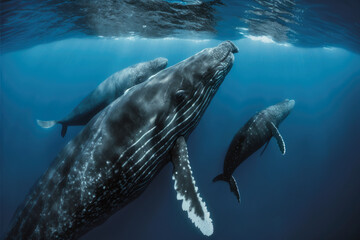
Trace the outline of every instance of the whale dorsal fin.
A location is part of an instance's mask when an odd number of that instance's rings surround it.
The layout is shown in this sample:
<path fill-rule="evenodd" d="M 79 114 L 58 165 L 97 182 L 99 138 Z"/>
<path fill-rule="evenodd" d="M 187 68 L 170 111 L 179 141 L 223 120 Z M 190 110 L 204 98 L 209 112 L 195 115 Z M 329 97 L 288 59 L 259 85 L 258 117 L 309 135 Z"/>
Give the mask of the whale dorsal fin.
<path fill-rule="evenodd" d="M 187 145 L 184 137 L 179 137 L 176 141 L 173 149 L 172 149 L 173 177 L 175 182 L 174 187 L 177 192 L 177 199 L 182 201 L 182 209 L 188 213 L 188 216 L 191 220 L 200 230 L 204 235 L 209 236 L 213 234 L 213 228 L 212 219 L 210 218 L 210 214 L 207 210 L 206 205 L 202 200 L 202 199 L 197 191 L 198 189 L 195 184 L 195 181 L 192 175 L 191 167 L 190 167 L 188 154 Z"/>
<path fill-rule="evenodd" d="M 276 139 L 281 152 L 283 155 L 287 152 L 286 151 L 285 143 L 280 133 L 277 128 L 273 122 L 269 122 L 271 123 L 269 125 L 272 132 L 273 137 L 275 137 L 275 139 Z"/>

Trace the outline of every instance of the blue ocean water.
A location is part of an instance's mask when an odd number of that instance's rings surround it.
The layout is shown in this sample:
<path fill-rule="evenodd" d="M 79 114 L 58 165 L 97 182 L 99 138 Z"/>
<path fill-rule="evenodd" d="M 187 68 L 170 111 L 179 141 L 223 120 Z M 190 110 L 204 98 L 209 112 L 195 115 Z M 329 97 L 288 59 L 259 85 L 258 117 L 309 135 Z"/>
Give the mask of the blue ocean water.
<path fill-rule="evenodd" d="M 67 1 L 49 0 L 14 1 L 1 1 L 0 117 L 0 239 L 8 230 L 14 213 L 39 177 L 43 174 L 62 148 L 81 131 L 82 127 L 70 127 L 64 139 L 60 137 L 60 125 L 50 129 L 43 129 L 36 125 L 36 119 L 61 119 L 102 81 L 115 72 L 136 63 L 160 57 L 168 57 L 169 67 L 207 47 L 214 47 L 225 39 L 232 39 L 239 49 L 233 67 L 209 106 L 199 124 L 190 136 L 188 143 L 191 166 L 199 191 L 207 206 L 214 224 L 214 233 L 210 239 L 360 239 L 360 150 L 359 146 L 360 126 L 360 32 L 359 5 L 358 1 L 259 0 L 237 1 L 144 1 Z M 103 224 L 84 235 L 82 239 L 206 239 L 193 225 L 176 198 L 172 176 L 172 166 L 168 163 L 140 197 L 122 209 Z M 238 167 L 235 174 L 242 200 L 240 205 L 225 182 L 212 183 L 212 179 L 222 171 L 225 154 L 235 133 L 255 113 L 286 98 L 295 99 L 295 108 L 279 128 L 287 147 L 286 155 L 282 156 L 274 138 L 262 156 L 258 151 Z"/>
<path fill-rule="evenodd" d="M 189 140 L 189 154 L 194 174 L 199 190 L 207 205 L 214 223 L 214 234 L 208 239 L 358 239 L 360 223 L 360 163 L 359 159 L 360 77 L 360 56 L 339 48 L 299 48 L 243 39 L 234 42 L 240 48 L 233 67 Z M 190 56 L 204 48 L 217 45 L 220 41 L 212 40 L 197 41 L 176 39 L 150 40 L 69 39 L 1 55 L 1 110 L 2 114 L 1 135 L 1 235 L 6 232 L 13 214 L 37 179 L 41 176 L 63 146 L 83 128 L 71 126 L 65 139 L 60 138 L 60 126 L 44 130 L 36 125 L 35 119 L 57 119 L 64 116 L 101 81 L 118 70 L 138 62 L 160 57 L 168 57 L 170 66 Z M 190 222 L 176 197 L 171 178 L 172 167 L 169 163 L 140 197 L 121 210 L 102 225 L 90 232 L 81 239 L 201 239 L 205 238 Z M 282 156 L 274 139 L 262 156 L 257 152 L 237 168 L 234 176 L 238 182 L 242 203 L 238 203 L 225 182 L 212 183 L 212 178 L 221 172 L 224 158 L 228 146 L 235 132 L 256 112 L 286 98 L 296 99 L 296 105 L 292 112 L 279 128 L 287 145 L 287 154 Z"/>

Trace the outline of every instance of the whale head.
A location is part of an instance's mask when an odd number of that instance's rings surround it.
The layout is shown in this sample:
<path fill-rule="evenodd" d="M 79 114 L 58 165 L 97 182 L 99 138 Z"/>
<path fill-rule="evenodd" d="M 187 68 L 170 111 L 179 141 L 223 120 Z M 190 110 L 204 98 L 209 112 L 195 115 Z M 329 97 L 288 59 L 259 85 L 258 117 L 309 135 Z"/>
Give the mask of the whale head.
<path fill-rule="evenodd" d="M 291 111 L 295 105 L 295 100 L 291 99 L 292 100 L 287 99 L 285 100 L 284 101 L 286 106 L 289 111 Z"/>
<path fill-rule="evenodd" d="M 188 86 L 194 89 L 204 87 L 211 87 L 215 91 L 216 91 L 233 65 L 234 59 L 233 53 L 238 53 L 238 48 L 230 41 L 225 41 L 215 47 L 211 48 L 207 48 L 180 63 L 179 66 L 183 68 L 184 80 L 182 87 L 186 88 L 188 84 Z"/>
<path fill-rule="evenodd" d="M 278 125 L 279 124 L 288 116 L 295 105 L 295 100 L 293 100 L 285 99 L 285 100 L 281 102 L 269 107 L 268 110 L 272 117 L 274 122 Z"/>
<path fill-rule="evenodd" d="M 238 52 L 238 48 L 230 41 L 225 41 L 215 47 L 205 49 L 191 57 L 159 73 L 167 74 L 164 81 L 169 81 L 170 85 L 167 90 L 169 94 L 166 98 L 170 100 L 170 109 L 175 109 L 174 113 L 178 116 L 176 124 L 184 124 L 186 121 L 189 127 L 185 128 L 183 135 L 187 136 L 196 125 L 226 76 L 232 67 L 234 60 L 234 53 Z"/>
<path fill-rule="evenodd" d="M 134 81 L 131 86 L 137 85 L 145 81 L 167 67 L 168 61 L 166 58 L 160 57 L 150 61 L 144 62 L 139 63 L 132 66 L 127 69 L 130 74 L 130 75 L 134 75 L 136 77 L 133 77 Z M 129 79 L 128 82 L 132 82 Z"/>
<path fill-rule="evenodd" d="M 168 63 L 168 59 L 162 57 L 158 57 L 160 58 L 157 58 L 151 61 L 150 62 L 151 68 L 155 71 L 153 72 L 158 72 L 166 68 L 166 67 Z"/>
<path fill-rule="evenodd" d="M 215 47 L 205 49 L 198 53 L 182 61 L 159 72 L 152 76 L 146 81 L 131 88 L 121 97 L 114 101 L 113 105 L 117 105 L 117 102 L 123 102 L 124 106 L 118 107 L 119 111 L 115 111 L 111 114 L 114 124 L 120 123 L 119 118 L 124 116 L 124 112 L 128 118 L 134 112 L 133 119 L 137 119 L 135 126 L 153 126 L 166 129 L 162 132 L 171 131 L 165 136 L 171 136 L 172 141 L 180 136 L 188 136 L 199 121 L 210 102 L 232 66 L 234 61 L 234 53 L 238 52 L 238 48 L 230 41 L 225 41 Z M 134 120 L 130 123 L 134 129 Z"/>
<path fill-rule="evenodd" d="M 286 112 L 287 112 L 287 113 L 286 117 L 289 114 L 294 107 L 295 105 L 295 100 L 291 99 L 292 100 L 288 99 L 285 99 L 285 100 L 280 103 L 279 102 L 280 108 L 284 109 L 281 111 Z"/>

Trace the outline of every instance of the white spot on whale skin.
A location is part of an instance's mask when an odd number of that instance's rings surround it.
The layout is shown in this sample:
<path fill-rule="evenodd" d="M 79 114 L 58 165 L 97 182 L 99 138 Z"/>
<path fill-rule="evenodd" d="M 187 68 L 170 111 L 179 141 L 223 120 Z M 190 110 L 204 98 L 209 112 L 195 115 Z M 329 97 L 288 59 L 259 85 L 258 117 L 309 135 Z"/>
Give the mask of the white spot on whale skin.
<path fill-rule="evenodd" d="M 123 95 L 126 95 L 129 91 L 131 88 L 129 88 L 125 90 Z"/>

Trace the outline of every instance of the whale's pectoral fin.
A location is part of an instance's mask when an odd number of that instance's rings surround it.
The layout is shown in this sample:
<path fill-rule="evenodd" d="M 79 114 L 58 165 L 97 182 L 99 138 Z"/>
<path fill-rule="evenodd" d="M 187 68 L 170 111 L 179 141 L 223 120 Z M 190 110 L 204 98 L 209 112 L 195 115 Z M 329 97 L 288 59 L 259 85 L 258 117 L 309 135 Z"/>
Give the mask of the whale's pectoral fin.
<path fill-rule="evenodd" d="M 275 139 L 276 139 L 281 152 L 283 155 L 287 152 L 286 151 L 285 143 L 280 133 L 277 128 L 274 124 L 274 123 L 271 122 L 269 125 L 270 128 L 272 132 L 273 137 L 275 137 Z"/>
<path fill-rule="evenodd" d="M 261 157 L 267 148 L 269 144 L 270 140 L 271 139 L 269 139 L 266 144 L 262 151 L 261 151 L 260 155 Z"/>
<path fill-rule="evenodd" d="M 195 226 L 199 228 L 204 235 L 209 236 L 213 234 L 213 228 L 212 219 L 210 218 L 210 214 L 207 210 L 206 205 L 202 200 L 202 199 L 197 191 L 198 189 L 195 185 L 195 181 L 192 175 L 191 167 L 190 167 L 188 154 L 187 145 L 184 137 L 179 137 L 176 141 L 174 148 L 172 150 L 173 174 L 173 178 L 175 182 L 174 187 L 177 192 L 177 199 L 182 201 L 182 209 L 187 212 L 189 217 L 195 225 Z"/>

